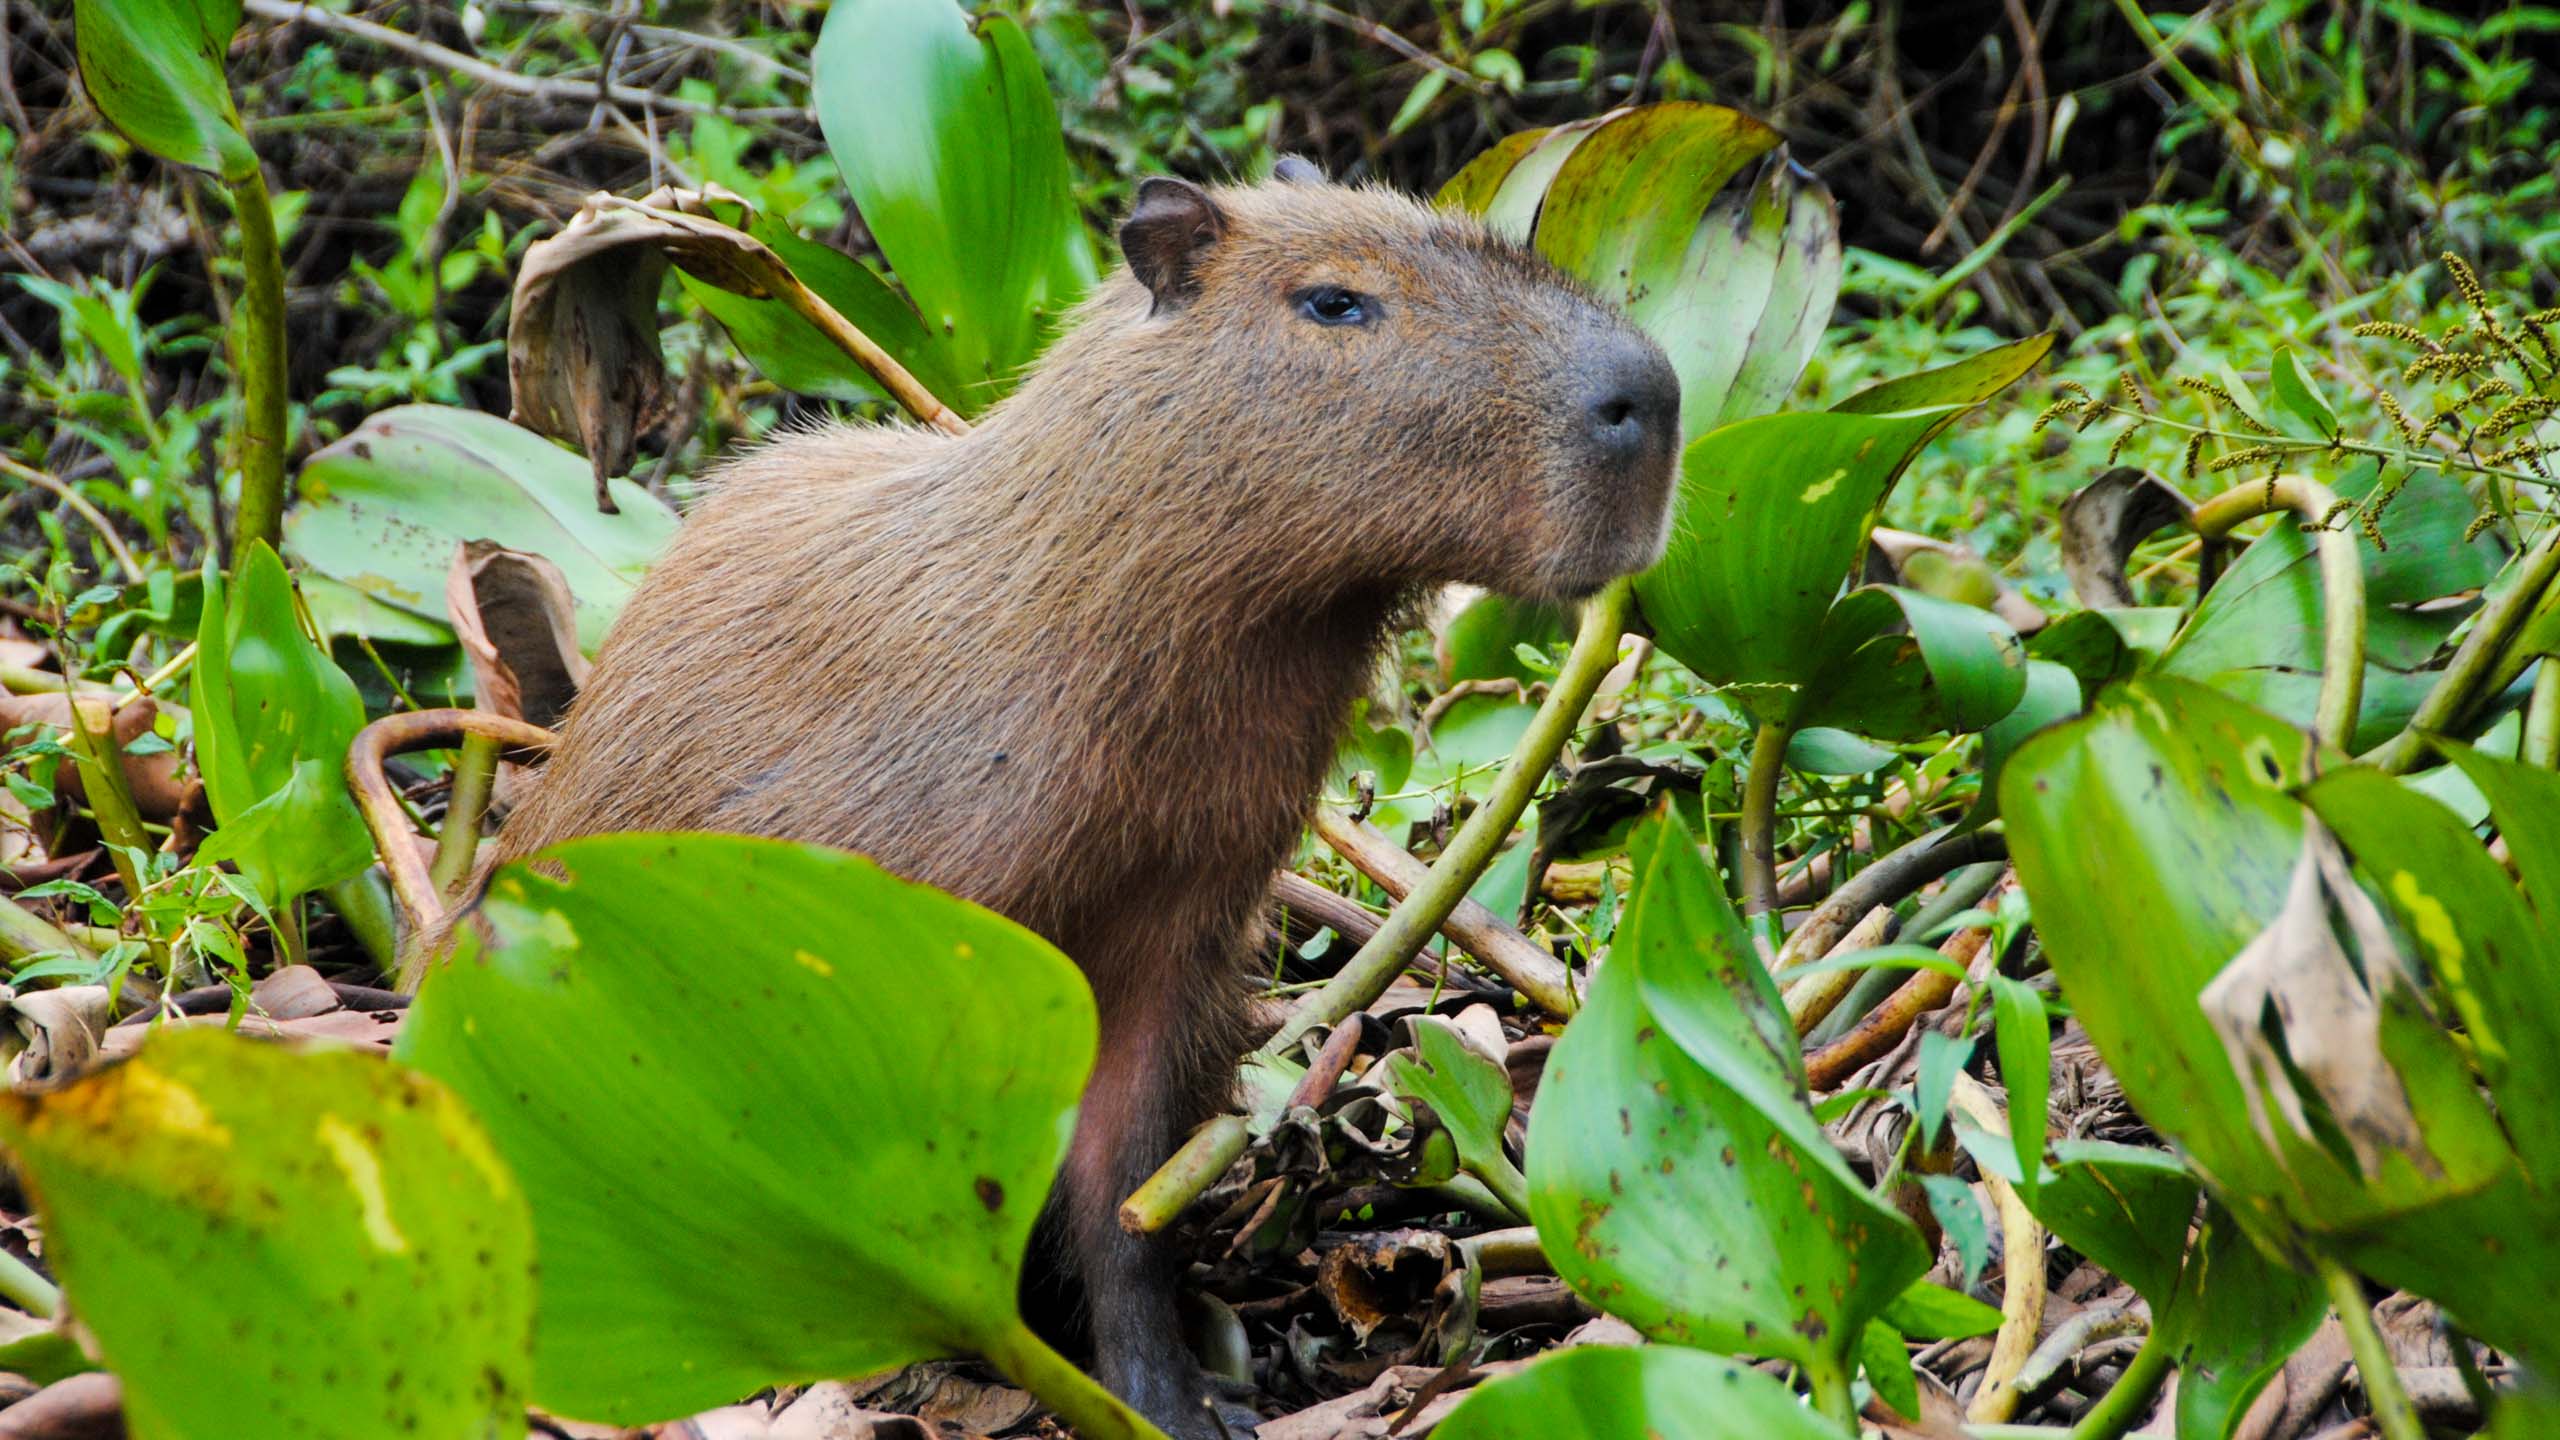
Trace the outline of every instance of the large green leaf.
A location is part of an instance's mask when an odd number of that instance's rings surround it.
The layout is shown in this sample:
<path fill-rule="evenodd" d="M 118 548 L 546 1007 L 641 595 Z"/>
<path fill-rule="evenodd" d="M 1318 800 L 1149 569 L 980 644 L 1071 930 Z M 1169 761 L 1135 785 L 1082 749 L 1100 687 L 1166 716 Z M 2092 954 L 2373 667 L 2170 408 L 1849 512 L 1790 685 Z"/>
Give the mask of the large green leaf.
<path fill-rule="evenodd" d="M 2476 510 L 2459 482 L 2432 472 L 2408 481 L 2379 521 L 2390 548 L 2381 550 L 2359 529 L 2354 538 L 2367 583 L 2367 673 L 2352 745 L 2365 749 L 2397 733 L 2436 681 L 2424 667 L 2472 607 L 2435 603 L 2487 585 L 2504 558 L 2487 535 L 2463 539 Z M 2280 517 L 2220 578 L 2158 662 L 2160 672 L 2200 680 L 2306 726 L 2315 713 L 2323 663 L 2324 610 L 2315 544 L 2295 520 Z"/>
<path fill-rule="evenodd" d="M 1551 1352 L 1514 1375 L 1482 1385 L 1431 1432 L 1441 1440 L 1843 1440 L 1845 1431 L 1808 1410 L 1784 1384 L 1729 1359 L 1671 1347 L 1626 1348 L 1592 1345 Z"/>
<path fill-rule="evenodd" d="M 933 395 L 954 406 L 965 389 L 952 367 L 950 344 L 928 332 L 907 300 L 855 258 L 796 234 L 783 222 L 766 216 L 749 222 L 747 231 L 782 258 L 794 275 L 900 363 Z M 887 402 L 889 398 L 851 357 L 778 299 L 756 299 L 697 279 L 678 268 L 677 275 L 687 292 L 722 324 L 743 353 L 776 385 L 800 393 L 842 400 Z"/>
<path fill-rule="evenodd" d="M 853 0 L 829 8 L 814 57 L 815 103 L 824 133 L 859 211 L 929 332 L 944 337 L 957 389 L 940 397 L 964 414 L 977 412 L 1007 391 L 1070 306 L 1097 277 L 1093 249 L 1074 201 L 1059 117 L 1031 44 L 1013 18 L 993 11 L 972 18 L 951 0 Z"/>
<path fill-rule="evenodd" d="M 1586 124 L 1510 137 L 1478 158 L 1442 189 L 1440 201 L 1479 213 L 1590 284 L 1662 345 L 1682 383 L 1684 438 L 1700 435 L 1726 421 L 1764 413 L 1791 390 L 1830 315 L 1839 285 L 1841 258 L 1836 209 L 1821 183 L 1788 159 L 1776 132 L 1732 109 L 1690 102 L 1669 102 L 1614 112 Z"/>
<path fill-rule="evenodd" d="M 2089 714 L 2031 738 L 2011 759 L 1999 788 L 2013 853 L 2057 977 L 2091 1037 L 2144 1117 L 2180 1147 L 2256 1235 L 2288 1249 L 2485 1187 L 2509 1164 L 2494 1122 L 2469 1092 L 2460 1058 L 2405 991 L 2379 995 L 2379 1053 L 2422 1120 L 2415 1139 L 2354 1156 L 2327 1131 L 2315 1137 L 2260 1108 L 2275 1101 L 2244 1081 L 2199 996 L 2285 913 L 2310 830 L 2291 789 L 2308 778 L 2315 756 L 2308 737 L 2281 721 L 2193 682 L 2149 675 L 2108 690 Z M 2333 1051 L 2326 1064 L 2353 1064 Z"/>
<path fill-rule="evenodd" d="M 243 16 L 241 0 L 78 0 L 74 8 L 76 46 L 82 86 L 103 117 L 142 149 L 169 161 L 215 172 L 228 182 L 254 175 L 258 166 L 233 103 L 224 68 L 227 47 Z"/>
<path fill-rule="evenodd" d="M 1878 506 L 1908 461 L 1949 411 L 1921 410 L 1888 415 L 1784 414 L 1738 422 L 1700 436 L 1684 452 L 1671 537 L 1663 559 L 1636 582 L 1642 608 L 1663 649 L 1710 682 L 1794 685 L 1810 677 L 1815 636 L 1860 558 Z"/>
<path fill-rule="evenodd" d="M 2318 1326 L 2328 1311 L 2322 1287 L 2315 1277 L 2275 1262 L 2217 1207 L 2209 1205 L 2174 1299 L 2153 1321 L 2175 1345 L 2179 1375 L 2175 1405 L 2180 1440 L 2227 1440 L 2248 1412 L 2251 1402 Z"/>
<path fill-rule="evenodd" d="M 474 1106 L 529 1197 L 542 1258 L 535 1400 L 558 1412 L 627 1424 L 696 1412 L 773 1383 L 866 1373 L 957 1350 L 989 1351 L 1019 1332 L 1014 1287 L 1025 1244 L 1065 1147 L 1096 1039 L 1092 998 L 1077 970 L 1048 943 L 1006 919 L 837 851 L 742 836 L 641 834 L 575 840 L 498 873 L 481 910 L 490 938 L 466 932 L 455 956 L 431 975 L 400 1039 L 400 1057 L 443 1080 Z"/>
<path fill-rule="evenodd" d="M 39 1201 L 48 1253 L 82 1322 L 120 1378 L 128 1425 L 141 1440 L 213 1440 L 288 1435 L 347 1440 L 405 1435 L 494 1439 L 522 1435 L 533 1296 L 533 1242 L 523 1197 L 468 1111 L 431 1079 L 343 1049 L 299 1051 L 193 1028 L 156 1036 L 137 1057 L 46 1095 L 0 1094 L 0 1133 Z"/>
<path fill-rule="evenodd" d="M 204 601 L 190 691 L 197 763 L 219 828 L 205 846 L 208 861 L 234 861 L 271 906 L 361 871 L 372 860 L 372 844 L 340 771 L 349 745 L 365 722 L 363 703 L 352 681 L 303 627 L 291 581 L 273 549 L 253 541 L 229 588 L 208 559 L 204 574 Z"/>
<path fill-rule="evenodd" d="M 1942 428 L 1967 409 L 1991 398 L 2029 371 L 2049 353 L 2056 339 L 2050 332 L 1997 346 L 1942 366 L 1881 382 L 1833 406 L 1835 413 L 1877 415 L 1947 406 L 1958 408 L 1943 419 Z"/>
<path fill-rule="evenodd" d="M 2026 690 L 2028 671 L 2023 647 L 2009 626 L 1987 610 L 1898 587 L 1870 586 L 1854 591 L 1832 607 L 1818 634 L 1810 676 L 1796 696 L 1793 715 L 1797 724 L 1834 724 L 1890 740 L 1916 739 L 1942 730 L 1977 731 L 2014 712 Z"/>
<path fill-rule="evenodd" d="M 1859 1183 L 1807 1110 L 1794 1034 L 1729 902 L 1675 818 L 1638 831 L 1639 884 L 1608 961 L 1554 1052 L 1533 1109 L 1527 1155 L 1531 1208 L 1545 1252 L 1583 1296 L 1655 1338 L 1716 1350 L 1787 1357 L 1822 1375 L 1841 1376 L 1864 1327 L 1928 1267 L 1927 1251 L 1909 1222 Z"/>
<path fill-rule="evenodd" d="M 2374 769 L 2358 766 L 2326 775 L 2304 790 L 2303 799 L 2373 877 L 2381 904 L 2396 912 L 2437 989 L 2449 1000 L 2449 1019 L 2457 1022 L 2528 1174 L 2560 1177 L 2560 929 L 2541 925 L 2510 877 L 2463 822 L 2443 804 Z M 2533 802 L 2560 798 L 2548 773 L 2465 751 L 2465 768 L 2497 804 L 2537 811 L 2524 786 L 2540 789 Z"/>
<path fill-rule="evenodd" d="M 549 559 L 560 567 L 577 602 L 579 643 L 591 653 L 677 526 L 670 507 L 627 479 L 610 482 L 620 515 L 596 510 L 592 469 L 576 455 L 494 415 L 436 406 L 403 406 L 379 413 L 305 462 L 299 477 L 300 500 L 285 521 L 286 548 L 301 562 L 396 609 L 445 625 L 447 576 L 458 544 L 480 538 Z"/>
<path fill-rule="evenodd" d="M 2134 1288 L 2159 1311 L 2166 1311 L 2174 1293 L 2200 1188 L 2195 1178 L 2172 1156 L 2161 1151 L 2083 1139 L 2058 1141 L 2052 1148 L 2052 1168 L 2039 1185 L 2022 1192 L 2036 1217 L 2067 1243 Z"/>

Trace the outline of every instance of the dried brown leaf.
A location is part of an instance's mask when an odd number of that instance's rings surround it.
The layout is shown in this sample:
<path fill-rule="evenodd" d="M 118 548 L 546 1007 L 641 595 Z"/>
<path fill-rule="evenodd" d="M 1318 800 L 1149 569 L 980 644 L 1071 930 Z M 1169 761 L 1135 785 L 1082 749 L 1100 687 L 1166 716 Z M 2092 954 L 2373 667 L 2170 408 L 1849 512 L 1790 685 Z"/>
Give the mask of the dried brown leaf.
<path fill-rule="evenodd" d="M 2355 883 L 2343 852 L 2326 828 L 2310 820 L 2283 908 L 2269 926 L 2236 955 L 2199 995 L 2199 1004 L 2214 1027 L 2246 1094 L 2252 1124 L 2271 1150 L 2280 1151 L 2270 1109 L 2302 1140 L 2315 1138 L 2296 1077 L 2322 1103 L 2367 1175 L 2377 1174 L 2385 1152 L 2398 1150 L 2429 1171 L 2435 1167 L 2406 1089 L 2380 1046 L 2381 1006 L 2395 991 L 2414 987 L 2413 975 L 2376 904 Z"/>

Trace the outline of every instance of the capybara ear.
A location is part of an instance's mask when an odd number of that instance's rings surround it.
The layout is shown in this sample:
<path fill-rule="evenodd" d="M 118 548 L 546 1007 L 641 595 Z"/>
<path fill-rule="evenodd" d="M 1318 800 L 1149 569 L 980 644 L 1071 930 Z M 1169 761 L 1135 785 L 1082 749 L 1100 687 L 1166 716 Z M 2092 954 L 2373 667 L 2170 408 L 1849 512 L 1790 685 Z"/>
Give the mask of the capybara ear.
<path fill-rule="evenodd" d="M 1274 180 L 1292 184 L 1311 185 L 1328 183 L 1328 178 L 1319 166 L 1305 157 L 1294 154 L 1287 154 L 1278 158 L 1271 173 Z"/>
<path fill-rule="evenodd" d="M 1204 190 L 1187 181 L 1169 177 L 1148 177 L 1138 188 L 1135 206 L 1120 228 L 1119 239 L 1132 273 L 1151 290 L 1158 311 L 1180 307 L 1199 292 L 1195 270 L 1197 258 L 1224 235 L 1227 219 Z"/>

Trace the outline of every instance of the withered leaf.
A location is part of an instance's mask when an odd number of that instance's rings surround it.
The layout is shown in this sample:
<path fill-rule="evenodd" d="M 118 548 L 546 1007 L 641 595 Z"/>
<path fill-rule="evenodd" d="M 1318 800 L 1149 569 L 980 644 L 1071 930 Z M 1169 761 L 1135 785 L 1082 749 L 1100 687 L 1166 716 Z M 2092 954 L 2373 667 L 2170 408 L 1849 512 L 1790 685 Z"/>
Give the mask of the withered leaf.
<path fill-rule="evenodd" d="M 2184 495 L 2148 472 L 2134 467 L 2119 467 L 2106 472 L 2068 498 L 2061 507 L 2060 549 L 2063 567 L 2077 597 L 2091 609 L 2128 608 L 2137 603 L 2124 569 L 2136 545 L 2156 531 L 2188 519 L 2194 508 Z"/>
<path fill-rule="evenodd" d="M 2381 1046 L 2382 1008 L 2396 992 L 2415 989 L 2414 975 L 2375 902 L 2355 883 L 2339 843 L 2315 820 L 2308 820 L 2303 849 L 2292 873 L 2283 910 L 2202 990 L 2198 1001 L 2242 1083 L 2254 1128 L 2271 1149 L 2280 1150 L 2269 1108 L 2302 1140 L 2315 1139 L 2300 1083 L 2326 1110 L 2367 1176 L 2378 1174 L 2385 1151 L 2400 1151 L 2429 1174 L 2437 1168 L 2403 1082 Z"/>

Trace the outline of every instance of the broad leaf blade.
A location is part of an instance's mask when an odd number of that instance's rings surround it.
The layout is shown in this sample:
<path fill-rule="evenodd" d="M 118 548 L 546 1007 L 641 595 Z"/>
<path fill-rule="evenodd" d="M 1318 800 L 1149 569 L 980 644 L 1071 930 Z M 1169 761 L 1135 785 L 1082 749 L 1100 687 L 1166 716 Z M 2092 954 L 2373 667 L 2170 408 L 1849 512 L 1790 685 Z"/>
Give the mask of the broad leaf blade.
<path fill-rule="evenodd" d="M 297 1051 L 194 1028 L 156 1036 L 136 1058 L 46 1095 L 0 1094 L 0 1132 L 39 1196 L 49 1256 L 86 1326 L 119 1376 L 132 1432 L 165 1440 L 228 1440 L 241 1436 L 521 1436 L 533 1294 L 532 1237 L 523 1197 L 464 1106 L 427 1077 L 349 1050 Z"/>
<path fill-rule="evenodd" d="M 390 606 L 447 625 L 445 590 L 456 546 L 481 538 L 558 564 L 577 601 L 579 644 L 591 654 L 677 525 L 673 511 L 626 479 L 610 482 L 621 514 L 598 513 L 590 468 L 575 455 L 493 415 L 434 406 L 403 406 L 379 413 L 306 461 L 299 478 L 300 501 L 286 519 L 286 546 L 299 561 Z"/>
<path fill-rule="evenodd" d="M 481 910 L 494 939 L 472 937 L 430 978 L 400 1040 L 401 1055 L 473 1103 L 528 1194 L 542 1255 L 536 1400 L 559 1412 L 629 1423 L 692 1413 L 779 1382 L 863 1373 L 986 1344 L 1012 1332 L 1019 1260 L 1066 1142 L 1095 1041 L 1092 998 L 1074 967 L 1044 941 L 1001 917 L 826 848 L 728 835 L 620 835 L 568 842 L 537 857 L 557 878 L 525 865 L 500 871 Z"/>
<path fill-rule="evenodd" d="M 865 0 L 829 9 L 814 57 L 815 105 L 829 145 L 860 212 L 929 332 L 945 337 L 958 390 L 940 398 L 971 415 L 1006 392 L 1095 274 L 1095 260 L 1074 203 L 1060 123 L 1036 58 L 1016 21 L 994 11 L 974 19 L 951 0 Z"/>
<path fill-rule="evenodd" d="M 1533 1218 L 1557 1271 L 1589 1299 L 1658 1339 L 1725 1351 L 1781 1356 L 1839 1373 L 1865 1325 L 1927 1268 L 1928 1256 L 1911 1224 L 1861 1185 L 1805 1109 L 1793 1036 L 1732 910 L 1676 822 L 1660 826 L 1611 956 L 1553 1054 L 1532 1114 L 1527 1160 Z"/>
<path fill-rule="evenodd" d="M 245 136 L 229 90 L 224 65 L 228 43 L 243 18 L 240 0 L 79 0 L 75 7 L 75 36 L 82 86 L 105 118 L 137 146 L 164 159 L 216 173 L 226 181 L 238 181 L 255 173 L 259 163 Z"/>
<path fill-rule="evenodd" d="M 2028 671 L 2024 648 L 2010 627 L 1989 611 L 1899 587 L 1869 585 L 1851 593 L 1832 608 L 1818 634 L 1810 677 L 1798 694 L 1794 717 L 1797 724 L 1841 724 L 1889 740 L 1915 739 L 1942 730 L 1981 730 L 2015 711 L 2026 690 Z"/>
<path fill-rule="evenodd" d="M 1481 1386 L 1431 1432 L 1439 1440 L 1840 1440 L 1841 1431 L 1805 1408 L 1785 1385 L 1734 1361 L 1679 1348 L 1583 1346 L 1548 1354 L 1516 1374 Z"/>
<path fill-rule="evenodd" d="M 2493 1125 L 2476 1102 L 2461 1102 L 2450 1047 L 2433 1027 L 2394 1026 L 2387 1052 L 2415 1097 L 2443 1102 L 2427 1117 L 2428 1154 L 2384 1153 L 2379 1173 L 2367 1175 L 2338 1151 L 2283 1124 L 2262 1132 L 2220 1035 L 2197 1002 L 2201 993 L 2286 910 L 2307 821 L 2288 789 L 2306 779 L 2314 758 L 2309 738 L 2278 720 L 2191 682 L 2151 676 L 2110 689 L 2089 714 L 2031 738 L 2010 761 L 2000 792 L 2014 856 L 2056 974 L 2081 1021 L 2145 1118 L 2182 1148 L 2264 1242 L 2290 1247 L 2481 1188 L 2502 1165 Z"/>
<path fill-rule="evenodd" d="M 1878 506 L 1912 455 L 1951 411 L 1926 410 L 1879 416 L 1788 413 L 1726 425 L 1693 441 L 1684 453 L 1671 537 L 1664 558 L 1637 580 L 1638 597 L 1663 649 L 1711 683 L 1797 684 L 1809 677 L 1814 639 L 1862 552 Z"/>

